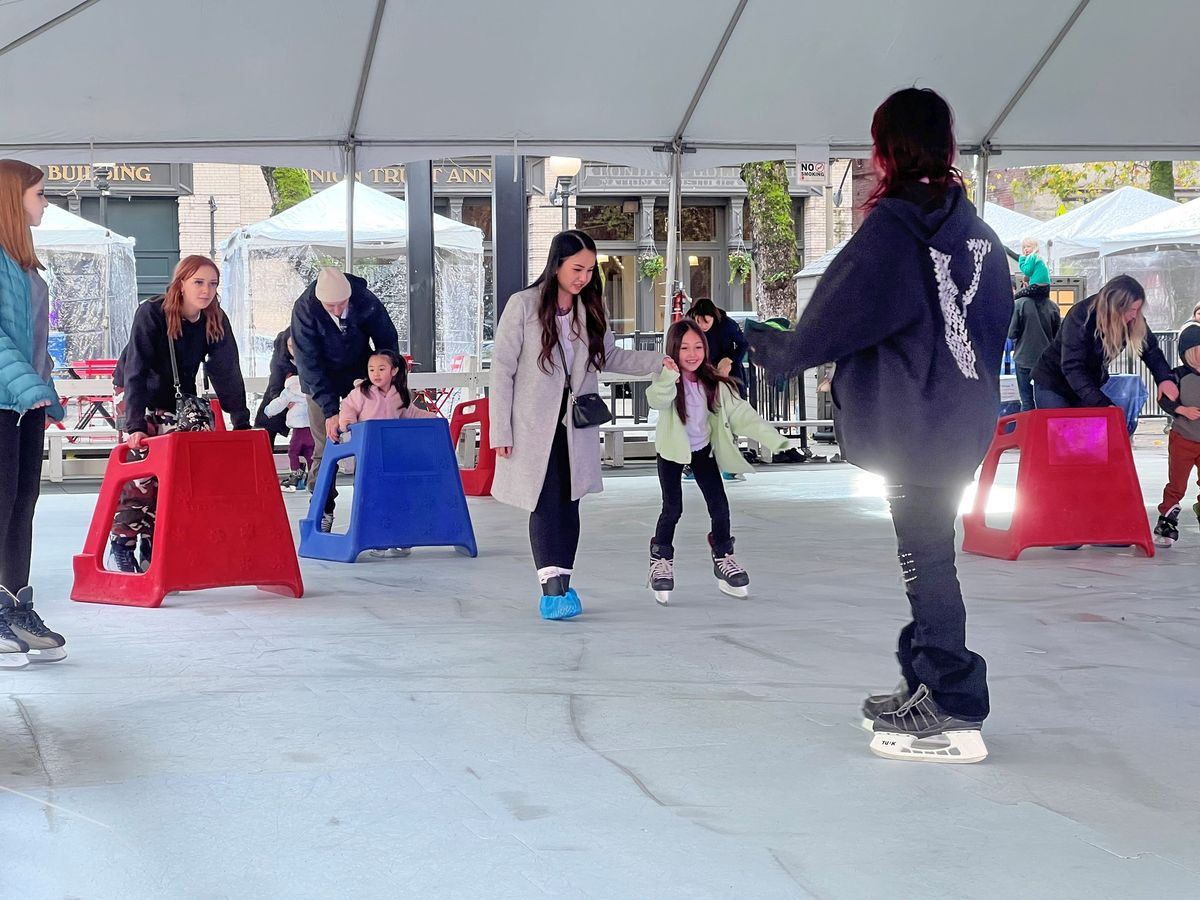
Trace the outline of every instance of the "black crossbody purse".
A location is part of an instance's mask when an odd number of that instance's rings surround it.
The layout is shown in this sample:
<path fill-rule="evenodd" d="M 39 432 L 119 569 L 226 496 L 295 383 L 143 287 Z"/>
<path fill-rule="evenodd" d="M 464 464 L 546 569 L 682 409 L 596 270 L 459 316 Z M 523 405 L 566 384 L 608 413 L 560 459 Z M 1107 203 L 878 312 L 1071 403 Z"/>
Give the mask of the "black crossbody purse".
<path fill-rule="evenodd" d="M 174 347 L 175 340 L 168 336 L 168 341 L 174 385 L 176 408 L 175 416 L 178 431 L 213 431 L 215 426 L 215 420 L 210 404 L 193 394 L 184 394 L 181 388 Z"/>
<path fill-rule="evenodd" d="M 601 397 L 598 393 L 576 394 L 571 384 L 571 375 L 561 342 L 558 345 L 566 378 L 566 385 L 571 397 L 570 409 L 572 422 L 576 429 L 598 427 L 613 420 L 611 412 Z"/>

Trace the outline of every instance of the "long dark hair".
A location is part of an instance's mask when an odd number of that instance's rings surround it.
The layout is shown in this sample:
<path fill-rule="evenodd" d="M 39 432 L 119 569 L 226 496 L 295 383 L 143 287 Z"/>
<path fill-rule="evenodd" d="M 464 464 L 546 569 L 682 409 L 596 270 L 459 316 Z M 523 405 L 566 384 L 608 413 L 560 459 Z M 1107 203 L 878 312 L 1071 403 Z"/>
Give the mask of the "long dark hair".
<path fill-rule="evenodd" d="M 703 331 L 693 319 L 683 318 L 671 326 L 667 333 L 666 344 L 666 354 L 674 361 L 680 372 L 680 377 L 676 384 L 676 394 L 675 407 L 681 421 L 686 423 L 687 415 L 683 367 L 680 361 L 680 353 L 682 341 L 689 332 L 699 335 L 705 350 L 704 360 L 695 372 L 698 382 L 704 387 L 709 412 L 715 412 L 718 406 L 718 395 L 720 384 L 726 384 L 736 392 L 738 388 L 737 383 L 731 378 L 721 375 L 709 361 L 707 340 Z"/>
<path fill-rule="evenodd" d="M 686 315 L 694 320 L 698 316 L 707 316 L 713 319 L 714 324 L 719 324 L 725 317 L 724 311 L 717 307 L 711 299 L 705 297 L 694 300 Z"/>
<path fill-rule="evenodd" d="M 402 400 L 404 407 L 410 406 L 412 401 L 410 390 L 407 383 L 408 372 L 406 359 L 387 349 L 373 351 L 368 359 L 375 357 L 383 357 L 387 359 L 393 368 L 397 371 L 391 382 L 392 386 L 396 388 Z M 373 385 L 369 378 L 363 380 L 359 387 L 362 393 L 368 396 Z"/>
<path fill-rule="evenodd" d="M 546 267 L 530 287 L 541 287 L 538 311 L 538 318 L 542 326 L 541 349 L 538 359 L 539 366 L 544 372 L 551 373 L 553 366 L 551 362 L 559 337 L 556 315 L 559 285 L 557 278 L 558 270 L 566 259 L 584 250 L 598 252 L 595 243 L 590 236 L 580 230 L 569 230 L 558 233 L 551 242 Z M 598 266 L 593 270 L 592 278 L 577 297 L 585 312 L 589 363 L 596 372 L 602 371 L 606 361 L 605 340 L 608 324 L 603 299 L 603 283 Z"/>
<path fill-rule="evenodd" d="M 954 184 L 963 185 L 961 172 L 953 166 L 956 153 L 953 112 L 947 102 L 932 89 L 912 87 L 892 93 L 875 111 L 871 128 L 873 144 L 872 159 L 880 175 L 879 181 L 863 206 L 870 211 L 881 199 L 899 194 L 902 185 L 926 179 L 938 194 L 944 194 Z"/>

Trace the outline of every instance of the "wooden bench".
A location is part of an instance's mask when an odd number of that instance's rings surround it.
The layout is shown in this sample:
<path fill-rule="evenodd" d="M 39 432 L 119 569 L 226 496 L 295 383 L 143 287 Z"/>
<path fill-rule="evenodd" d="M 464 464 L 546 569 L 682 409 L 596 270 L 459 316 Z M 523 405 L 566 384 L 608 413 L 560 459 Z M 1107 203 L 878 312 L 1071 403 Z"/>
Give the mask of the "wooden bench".
<path fill-rule="evenodd" d="M 80 438 L 95 439 L 85 443 L 71 443 L 70 448 L 73 453 L 88 449 L 102 451 L 106 457 L 120 443 L 118 434 L 115 430 L 97 429 L 53 429 L 46 430 L 45 439 L 48 467 L 48 478 L 53 483 L 60 483 L 64 481 L 64 442 L 69 441 L 73 442 Z"/>
<path fill-rule="evenodd" d="M 657 426 L 647 423 L 610 423 L 600 427 L 603 443 L 604 454 L 611 460 L 610 465 L 614 468 L 624 467 L 624 437 L 626 433 L 653 435 Z M 833 419 L 807 419 L 802 420 L 774 421 L 767 423 L 777 429 L 833 427 Z M 760 457 L 766 457 L 757 441 L 747 439 L 749 446 L 757 451 Z M 764 458 L 764 462 L 770 463 L 770 459 Z"/>

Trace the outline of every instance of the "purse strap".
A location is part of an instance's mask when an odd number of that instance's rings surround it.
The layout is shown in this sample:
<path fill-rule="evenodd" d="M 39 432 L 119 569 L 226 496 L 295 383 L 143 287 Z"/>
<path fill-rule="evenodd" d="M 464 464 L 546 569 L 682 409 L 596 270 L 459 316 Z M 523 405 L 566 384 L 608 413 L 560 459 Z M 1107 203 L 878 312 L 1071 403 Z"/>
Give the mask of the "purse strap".
<path fill-rule="evenodd" d="M 568 367 L 564 349 L 563 348 L 560 333 L 560 338 L 557 344 L 562 362 L 566 380 L 566 387 L 573 400 L 575 395 L 571 381 L 571 375 L 570 368 Z"/>
<path fill-rule="evenodd" d="M 175 339 L 168 336 L 168 345 L 171 362 L 177 408 L 182 399 L 182 395 L 174 345 L 175 345 Z"/>

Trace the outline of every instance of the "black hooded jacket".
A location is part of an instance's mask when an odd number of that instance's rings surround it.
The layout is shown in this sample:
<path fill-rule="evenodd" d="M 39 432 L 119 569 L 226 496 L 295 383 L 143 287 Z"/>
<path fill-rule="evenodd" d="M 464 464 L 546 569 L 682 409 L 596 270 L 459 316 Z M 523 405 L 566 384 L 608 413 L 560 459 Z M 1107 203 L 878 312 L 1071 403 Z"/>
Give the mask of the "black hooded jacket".
<path fill-rule="evenodd" d="M 794 332 L 756 332 L 751 339 L 756 361 L 769 370 L 794 372 L 832 361 L 838 363 L 832 386 L 840 445 L 848 461 L 899 484 L 942 485 L 969 482 L 989 445 L 997 419 L 1001 359 L 1014 304 L 1004 246 L 955 184 L 944 195 L 921 183 L 908 185 L 900 196 L 882 199 L 822 277 Z"/>
<path fill-rule="evenodd" d="M 369 290 L 363 278 L 347 273 L 351 288 L 351 296 L 340 327 L 315 296 L 315 281 L 294 304 L 291 329 L 295 352 L 295 361 L 302 387 L 328 418 L 336 417 L 343 397 L 349 393 L 356 379 L 366 378 L 367 362 L 373 350 L 389 350 L 398 354 L 398 338 L 395 326 L 379 298 Z"/>

